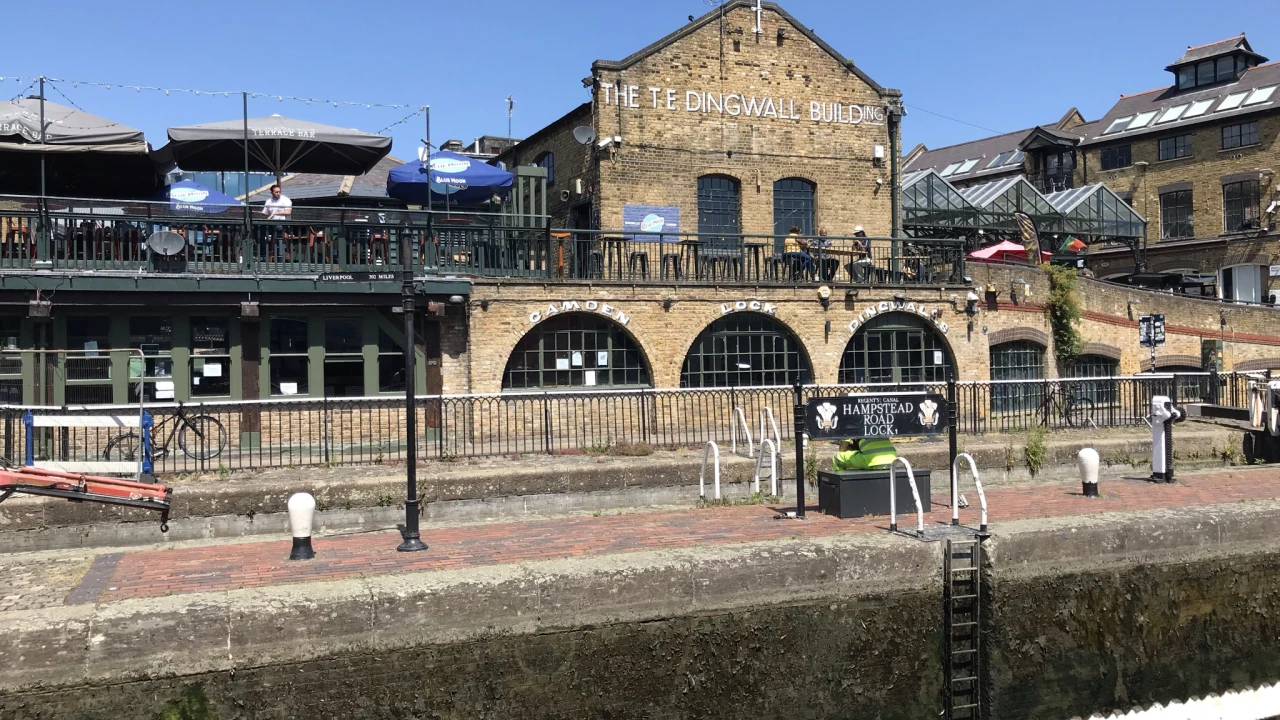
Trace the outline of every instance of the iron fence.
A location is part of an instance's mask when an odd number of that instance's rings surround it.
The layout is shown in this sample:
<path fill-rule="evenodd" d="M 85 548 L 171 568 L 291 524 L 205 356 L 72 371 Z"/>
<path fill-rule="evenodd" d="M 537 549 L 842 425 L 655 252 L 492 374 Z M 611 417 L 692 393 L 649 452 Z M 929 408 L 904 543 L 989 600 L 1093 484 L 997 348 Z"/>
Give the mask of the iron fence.
<path fill-rule="evenodd" d="M 703 389 L 650 389 L 418 397 L 416 452 L 419 457 L 443 460 L 492 456 L 587 453 L 630 454 L 636 445 L 651 448 L 694 447 L 712 439 L 724 446 L 731 441 L 736 408 L 741 408 L 750 433 L 758 444 L 762 422 L 768 437 L 774 432 L 765 409 L 770 410 L 781 440 L 793 440 L 791 386 Z M 159 474 L 200 473 L 308 466 L 396 463 L 406 456 L 404 399 L 378 398 L 306 399 L 147 405 L 154 418 L 155 469 Z M 1152 395 L 1176 395 L 1179 402 L 1208 402 L 1237 407 L 1246 406 L 1248 382 L 1257 375 L 1202 373 L 1019 381 L 956 382 L 956 414 L 959 432 L 970 434 L 1018 431 L 1041 425 L 1051 430 L 1132 427 L 1147 424 Z M 38 459 L 68 460 L 129 459 L 139 443 L 131 428 L 36 428 L 32 443 Z M 136 414 L 137 406 L 97 406 L 38 407 L 1 405 L 4 456 L 22 463 L 26 440 L 22 414 Z M 919 390 L 946 395 L 946 383 L 925 384 L 804 386 L 802 399 L 865 392 L 896 393 Z"/>

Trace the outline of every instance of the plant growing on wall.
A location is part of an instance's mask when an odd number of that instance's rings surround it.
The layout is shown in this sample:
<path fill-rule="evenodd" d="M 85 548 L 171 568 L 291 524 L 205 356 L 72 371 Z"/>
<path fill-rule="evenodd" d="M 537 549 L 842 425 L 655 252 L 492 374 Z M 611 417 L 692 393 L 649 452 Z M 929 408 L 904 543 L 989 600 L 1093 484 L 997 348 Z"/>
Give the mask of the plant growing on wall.
<path fill-rule="evenodd" d="M 1068 367 L 1073 364 L 1082 351 L 1084 343 L 1078 328 L 1081 315 L 1081 309 L 1077 289 L 1078 276 L 1075 268 L 1066 268 L 1044 264 L 1043 268 L 1050 279 L 1050 290 L 1044 306 L 1044 311 L 1050 324 L 1053 336 L 1055 357 L 1060 367 Z"/>

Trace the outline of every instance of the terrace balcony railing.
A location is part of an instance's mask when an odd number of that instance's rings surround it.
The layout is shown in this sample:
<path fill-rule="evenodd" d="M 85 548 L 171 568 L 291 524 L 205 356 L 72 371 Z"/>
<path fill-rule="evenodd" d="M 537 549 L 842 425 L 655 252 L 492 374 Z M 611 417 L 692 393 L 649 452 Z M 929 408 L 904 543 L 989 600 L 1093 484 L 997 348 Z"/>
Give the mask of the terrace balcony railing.
<path fill-rule="evenodd" d="M 689 283 L 914 285 L 962 282 L 965 245 L 958 239 L 803 237 L 804 251 L 788 251 L 786 238 L 775 235 L 674 233 L 629 233 L 595 230 L 564 230 L 502 214 L 385 209 L 295 207 L 287 220 L 266 219 L 258 208 L 226 207 L 221 213 L 187 209 L 169 203 L 0 196 L 0 270 L 116 271 L 139 273 L 219 275 L 310 275 L 338 271 L 399 271 L 406 255 L 420 273 L 568 281 L 685 284 Z M 148 241 L 157 232 L 175 233 L 183 240 L 165 254 Z"/>

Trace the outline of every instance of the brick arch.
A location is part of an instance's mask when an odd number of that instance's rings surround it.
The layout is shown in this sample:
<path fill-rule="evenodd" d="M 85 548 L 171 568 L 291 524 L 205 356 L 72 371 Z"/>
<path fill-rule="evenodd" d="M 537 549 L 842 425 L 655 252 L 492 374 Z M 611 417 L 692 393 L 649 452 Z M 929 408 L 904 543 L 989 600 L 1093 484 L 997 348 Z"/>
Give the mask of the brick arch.
<path fill-rule="evenodd" d="M 810 373 L 810 382 L 817 382 L 818 369 L 815 365 L 815 356 L 805 341 L 803 333 L 797 330 L 794 323 L 787 320 L 789 313 L 780 306 L 775 313 L 770 314 L 753 310 L 737 311 L 726 314 L 720 310 L 721 302 L 714 302 L 707 312 L 700 314 L 706 317 L 696 325 L 690 338 L 677 347 L 683 347 L 683 352 L 673 358 L 675 384 L 678 385 L 685 362 L 694 346 L 702 336 L 716 321 L 739 315 L 755 315 L 773 320 L 791 335 Z M 763 305 L 765 301 L 759 300 Z"/>
<path fill-rule="evenodd" d="M 1280 369 L 1280 357 L 1247 360 L 1238 362 L 1234 365 L 1233 370 L 1243 372 L 1256 371 L 1274 369 Z M 1195 364 L 1199 364 L 1198 359 Z"/>
<path fill-rule="evenodd" d="M 771 189 L 776 181 L 787 179 L 800 179 L 811 183 L 817 188 L 823 184 L 815 174 L 799 169 L 792 171 L 779 171 L 770 179 L 765 179 Z"/>
<path fill-rule="evenodd" d="M 1029 341 L 1047 349 L 1049 345 L 1049 335 L 1043 331 L 1035 328 L 1022 326 L 994 331 L 989 334 L 988 346 L 993 347 L 1015 341 Z"/>
<path fill-rule="evenodd" d="M 1166 355 L 1158 355 L 1155 360 L 1155 365 L 1157 369 L 1165 367 L 1181 366 L 1186 367 L 1194 367 L 1199 368 L 1202 364 L 1202 359 L 1200 356 L 1187 354 L 1170 354 Z"/>
<path fill-rule="evenodd" d="M 1096 342 L 1088 342 L 1083 345 L 1080 355 L 1095 355 L 1108 358 L 1119 362 L 1121 359 L 1121 350 L 1114 346 Z"/>
<path fill-rule="evenodd" d="M 497 356 L 503 358 L 500 369 L 494 381 L 494 391 L 501 391 L 507 368 L 511 361 L 514 350 L 522 340 L 537 328 L 552 318 L 564 315 L 580 315 L 598 318 L 619 328 L 635 345 L 640 353 L 642 362 L 649 375 L 651 386 L 658 386 L 655 377 L 656 371 L 652 359 L 655 355 L 655 349 L 643 338 L 632 330 L 629 323 L 625 326 L 612 318 L 593 312 L 571 310 L 543 317 L 535 323 L 531 323 L 521 331 L 514 329 L 502 336 L 502 346 L 498 349 Z"/>
<path fill-rule="evenodd" d="M 939 341 L 945 354 L 952 377 L 959 379 L 960 370 L 955 349 L 946 333 L 928 320 L 915 313 L 896 309 L 877 313 L 875 318 L 890 316 L 905 316 L 917 321 L 921 329 L 931 331 Z M 867 329 L 867 323 L 862 323 L 855 332 L 851 334 L 841 350 L 837 372 L 841 371 L 845 368 L 844 361 L 845 354 L 853 344 L 855 339 Z M 836 382 L 840 382 L 838 374 Z"/>

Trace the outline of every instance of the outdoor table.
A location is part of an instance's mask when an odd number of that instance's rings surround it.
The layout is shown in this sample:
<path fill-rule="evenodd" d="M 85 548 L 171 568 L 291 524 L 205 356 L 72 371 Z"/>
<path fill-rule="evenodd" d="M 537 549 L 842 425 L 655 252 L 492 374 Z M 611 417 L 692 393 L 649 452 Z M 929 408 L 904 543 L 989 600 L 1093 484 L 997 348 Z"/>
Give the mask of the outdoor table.
<path fill-rule="evenodd" d="M 601 237 L 599 240 L 602 259 L 601 277 L 613 276 L 616 266 L 616 279 L 620 280 L 624 278 L 626 264 L 625 259 L 627 240 L 621 237 Z"/>
<path fill-rule="evenodd" d="M 772 242 L 748 241 L 743 244 L 743 254 L 744 274 L 747 278 L 758 280 L 761 278 L 762 260 L 764 248 L 772 247 Z"/>

